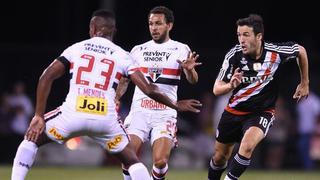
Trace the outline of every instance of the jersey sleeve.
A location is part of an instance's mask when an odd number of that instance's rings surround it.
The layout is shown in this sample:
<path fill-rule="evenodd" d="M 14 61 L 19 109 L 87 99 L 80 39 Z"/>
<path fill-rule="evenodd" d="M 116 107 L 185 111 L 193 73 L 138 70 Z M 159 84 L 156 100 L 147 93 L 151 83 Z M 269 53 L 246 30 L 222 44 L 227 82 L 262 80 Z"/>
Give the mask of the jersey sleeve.
<path fill-rule="evenodd" d="M 139 69 L 139 67 L 137 63 L 132 57 L 129 53 L 126 53 L 124 57 L 124 63 L 125 61 L 124 68 L 124 76 L 128 77 L 128 76 L 132 74 L 137 70 Z"/>
<path fill-rule="evenodd" d="M 217 77 L 218 80 L 221 80 L 225 82 L 230 82 L 230 80 L 232 76 L 232 74 L 235 68 L 236 50 L 236 48 L 233 48 L 225 55 L 224 60 L 222 64 L 222 66 L 219 73 Z"/>
<path fill-rule="evenodd" d="M 191 52 L 191 50 L 189 46 L 188 45 L 184 45 L 182 48 L 181 53 L 179 59 L 179 60 L 183 61 L 181 60 L 186 60 L 188 57 L 189 52 Z"/>
<path fill-rule="evenodd" d="M 179 56 L 177 60 L 183 61 L 187 59 L 188 57 L 189 52 L 191 51 L 188 45 L 184 44 L 180 47 L 180 52 Z M 182 68 L 180 64 L 179 66 L 180 70 Z"/>
<path fill-rule="evenodd" d="M 60 56 L 55 59 L 60 60 L 58 61 L 62 62 L 66 69 L 69 69 L 70 67 L 71 62 L 72 64 L 72 54 L 75 50 L 75 48 L 76 44 L 75 44 L 71 46 L 70 46 L 64 50 Z"/>
<path fill-rule="evenodd" d="M 299 53 L 299 45 L 297 43 L 293 42 L 287 42 L 283 43 L 278 43 L 277 52 L 278 52 L 280 56 L 281 62 L 287 62 L 291 60 L 295 60 L 298 57 Z"/>
<path fill-rule="evenodd" d="M 64 50 L 60 56 L 61 57 L 63 57 L 70 62 L 72 58 L 72 53 L 74 48 L 74 44 L 73 46 L 69 46 L 68 48 Z"/>

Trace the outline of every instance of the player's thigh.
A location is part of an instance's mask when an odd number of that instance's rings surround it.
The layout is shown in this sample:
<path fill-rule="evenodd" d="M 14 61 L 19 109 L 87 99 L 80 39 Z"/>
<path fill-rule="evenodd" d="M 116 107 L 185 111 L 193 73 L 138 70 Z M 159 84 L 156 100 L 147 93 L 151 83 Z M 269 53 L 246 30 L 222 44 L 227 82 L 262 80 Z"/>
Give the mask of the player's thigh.
<path fill-rule="evenodd" d="M 151 121 L 150 123 L 152 128 L 150 140 L 151 140 L 151 145 L 153 146 L 154 143 L 157 139 L 162 138 L 167 138 L 167 140 L 171 141 L 171 147 L 175 147 L 174 146 L 176 142 L 176 138 L 177 126 L 176 127 L 177 120 L 175 115 L 165 114 L 154 114 L 151 119 Z"/>
<path fill-rule="evenodd" d="M 145 142 L 149 140 L 149 136 L 151 129 L 152 131 L 151 126 L 148 125 L 151 118 L 151 114 L 143 112 L 130 112 L 128 116 L 126 118 L 124 122 L 124 125 L 128 134 L 133 135 L 134 135 L 140 138 L 142 142 Z"/>
<path fill-rule="evenodd" d="M 247 129 L 241 141 L 240 145 L 239 152 L 242 152 L 242 155 L 249 153 L 251 153 L 257 145 L 264 137 L 264 132 L 259 128 L 255 126 L 253 126 L 248 129 L 248 131 Z"/>
<path fill-rule="evenodd" d="M 170 155 L 171 150 L 173 146 L 173 144 L 172 139 L 170 139 L 166 137 L 162 137 L 155 140 L 152 146 L 152 153 L 153 161 L 156 162 L 160 160 L 168 160 Z"/>
<path fill-rule="evenodd" d="M 65 117 L 63 112 L 58 108 L 45 114 L 46 127 L 45 132 L 46 134 L 51 140 L 61 144 L 71 136 L 69 135 L 73 132 L 70 132 L 70 128 L 67 122 L 67 121 L 71 120 Z"/>
<path fill-rule="evenodd" d="M 242 125 L 242 121 L 243 121 L 247 120 L 242 117 L 244 116 L 238 116 L 225 111 L 222 115 L 217 128 L 216 135 L 216 140 L 221 143 L 226 144 L 238 142 L 240 142 L 242 138 L 243 134 L 242 129 L 243 129 Z"/>
<path fill-rule="evenodd" d="M 143 143 L 143 142 L 140 137 L 137 137 L 139 136 L 133 134 L 129 134 L 130 138 L 129 147 L 133 149 L 135 153 L 138 153 L 139 152 L 141 147 Z"/>
<path fill-rule="evenodd" d="M 261 113 L 252 114 L 245 122 L 244 120 L 243 131 L 246 133 L 251 128 L 250 134 L 253 135 L 256 133 L 258 134 L 256 135 L 260 135 L 260 132 L 262 132 L 262 136 L 265 137 L 269 131 L 270 128 L 272 127 L 274 119 L 275 119 L 274 114 L 275 113 L 265 112 L 259 112 Z M 257 129 L 250 127 L 255 127 L 261 130 L 262 131 L 258 131 Z M 257 137 L 252 137 L 252 139 L 256 138 Z M 250 138 L 249 134 L 248 137 L 245 138 Z"/>
<path fill-rule="evenodd" d="M 141 140 L 138 136 L 134 135 L 129 135 L 130 139 L 129 143 L 123 150 L 118 153 L 115 153 L 114 156 L 118 158 L 121 162 L 123 167 L 126 169 L 128 169 L 130 165 L 131 165 L 136 162 L 137 162 L 137 158 L 138 160 L 137 154 L 139 151 L 143 142 Z"/>
<path fill-rule="evenodd" d="M 114 119 L 109 119 L 105 121 L 105 122 L 101 124 L 105 126 L 102 132 L 89 134 L 90 139 L 91 138 L 99 144 L 110 153 L 118 153 L 124 149 L 129 143 L 129 136 L 126 132 L 124 128 L 116 118 Z"/>

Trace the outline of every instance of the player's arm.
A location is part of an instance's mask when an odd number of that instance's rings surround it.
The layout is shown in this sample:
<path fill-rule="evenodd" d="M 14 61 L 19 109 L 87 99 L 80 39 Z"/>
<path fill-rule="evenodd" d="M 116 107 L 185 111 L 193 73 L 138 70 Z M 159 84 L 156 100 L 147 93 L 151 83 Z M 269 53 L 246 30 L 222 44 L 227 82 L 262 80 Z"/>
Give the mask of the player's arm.
<path fill-rule="evenodd" d="M 133 83 L 139 87 L 145 94 L 156 101 L 157 101 L 170 107 L 178 111 L 182 111 L 201 112 L 195 107 L 200 107 L 202 106 L 200 102 L 196 100 L 190 99 L 191 100 L 186 100 L 176 101 L 178 102 L 173 101 L 165 94 L 161 92 L 157 86 L 151 83 L 147 82 L 140 70 L 138 70 L 131 74 L 130 77 Z"/>
<path fill-rule="evenodd" d="M 232 76 L 230 81 L 228 82 L 222 81 L 224 80 L 216 79 L 213 89 L 213 93 L 217 96 L 221 95 L 226 94 L 231 91 L 233 90 L 241 84 L 241 80 L 242 78 L 243 72 L 241 72 L 240 68 L 237 68 Z"/>
<path fill-rule="evenodd" d="M 40 134 L 43 132 L 45 125 L 44 119 L 44 115 L 46 107 L 47 100 L 50 92 L 53 81 L 63 75 L 65 71 L 65 67 L 63 63 L 62 62 L 58 60 L 54 60 L 43 72 L 39 79 L 37 87 L 36 99 L 36 103 L 35 114 L 31 122 L 26 134 L 26 139 L 35 142 Z"/>
<path fill-rule="evenodd" d="M 297 103 L 298 102 L 302 99 L 307 97 L 309 93 L 309 81 L 308 64 L 308 60 L 307 53 L 304 47 L 299 45 L 299 54 L 297 59 L 297 63 L 299 67 L 300 75 L 300 83 L 297 87 L 294 95 L 293 96 L 294 99 L 297 99 Z"/>
<path fill-rule="evenodd" d="M 51 87 L 54 80 L 60 77 L 64 74 L 65 70 L 65 66 L 64 65 L 61 61 L 57 60 L 54 60 L 43 72 L 39 79 L 39 81 L 37 87 L 37 91 L 36 98 L 37 96 L 36 104 L 35 115 L 42 116 L 44 115 L 46 106 L 47 99 L 51 90 Z"/>
<path fill-rule="evenodd" d="M 121 77 L 120 82 L 119 80 L 119 84 L 116 90 L 116 94 L 115 101 L 117 108 L 117 110 L 120 106 L 120 100 L 121 98 L 127 90 L 128 86 L 130 82 L 130 79 L 126 77 Z"/>
<path fill-rule="evenodd" d="M 182 67 L 187 79 L 189 83 L 194 84 L 198 82 L 198 75 L 195 69 L 195 67 L 200 65 L 203 63 L 197 62 L 196 62 L 199 56 L 196 52 L 189 52 L 187 59 L 182 61 L 178 60 L 177 61 L 181 66 Z"/>
<path fill-rule="evenodd" d="M 116 90 L 116 95 L 115 99 L 116 101 L 120 101 L 121 98 L 127 90 L 128 86 L 130 82 L 130 79 L 126 77 L 121 77 L 120 82 L 119 80 L 119 84 Z"/>

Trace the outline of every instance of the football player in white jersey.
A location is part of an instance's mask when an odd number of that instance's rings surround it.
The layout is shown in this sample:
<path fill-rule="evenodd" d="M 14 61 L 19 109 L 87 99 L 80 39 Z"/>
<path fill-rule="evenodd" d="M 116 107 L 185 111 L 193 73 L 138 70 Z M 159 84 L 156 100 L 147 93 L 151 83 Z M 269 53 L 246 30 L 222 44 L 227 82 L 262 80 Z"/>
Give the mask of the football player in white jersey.
<path fill-rule="evenodd" d="M 143 90 L 149 96 L 177 110 L 198 112 L 197 107 L 201 106 L 200 102 L 193 100 L 178 101 L 171 99 L 158 90 L 158 87 L 146 81 L 143 75 L 136 67 L 134 62 L 127 52 L 112 42 L 112 38 L 115 30 L 115 18 L 113 13 L 103 10 L 98 10 L 93 13 L 90 23 L 90 39 L 79 42 L 69 47 L 45 69 L 38 82 L 36 107 L 35 114 L 26 133 L 25 138 L 18 148 L 14 161 L 12 172 L 12 180 L 23 180 L 34 161 L 37 150 L 39 146 L 52 142 L 65 143 L 68 139 L 78 136 L 89 136 L 98 143 L 110 153 L 114 155 L 124 164 L 129 167 L 129 171 L 133 179 L 140 180 L 151 179 L 147 169 L 138 159 L 133 150 L 128 146 L 129 138 L 122 126 L 117 119 L 117 114 L 115 108 L 115 91 L 118 83 L 122 75 L 129 76 L 135 84 Z M 44 114 L 47 100 L 53 81 L 63 75 L 67 71 L 71 72 L 70 87 L 69 92 L 64 103 L 54 111 Z"/>
<path fill-rule="evenodd" d="M 145 77 L 149 82 L 157 85 L 163 93 L 167 94 L 172 99 L 177 99 L 177 90 L 182 70 L 185 74 L 187 79 L 191 84 L 195 84 L 198 80 L 198 75 L 195 70 L 195 66 L 202 64 L 197 62 L 198 54 L 190 52 L 188 45 L 170 39 L 169 33 L 173 26 L 174 18 L 172 11 L 166 7 L 162 6 L 154 7 L 149 13 L 148 18 L 149 29 L 152 39 L 144 44 L 138 45 L 133 48 L 130 54 L 138 64 Z M 153 167 L 152 172 L 153 179 L 161 180 L 165 179 L 166 172 L 168 171 L 168 162 L 172 147 L 175 145 L 177 128 L 176 123 L 177 111 L 171 108 L 146 96 L 140 88 L 136 86 L 133 98 L 130 112 L 124 122 L 124 124 L 131 138 L 132 145 L 137 153 L 145 141 L 150 141 L 152 148 Z M 123 77 L 118 87 L 116 100 L 120 98 L 126 89 L 128 81 Z M 125 180 L 130 180 L 131 173 L 127 171 L 127 166 L 123 166 L 123 175 Z"/>

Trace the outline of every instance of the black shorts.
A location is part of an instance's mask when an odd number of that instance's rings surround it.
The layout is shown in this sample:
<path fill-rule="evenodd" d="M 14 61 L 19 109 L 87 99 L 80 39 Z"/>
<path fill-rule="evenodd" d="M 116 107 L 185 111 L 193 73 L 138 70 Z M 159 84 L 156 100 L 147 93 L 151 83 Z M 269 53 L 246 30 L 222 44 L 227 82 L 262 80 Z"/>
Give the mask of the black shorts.
<path fill-rule="evenodd" d="M 265 135 L 266 136 L 270 127 L 272 126 L 274 118 L 274 113 L 268 112 L 262 112 L 254 113 L 246 115 L 235 115 L 230 113 L 226 111 L 224 111 L 221 117 L 216 134 L 216 139 L 218 142 L 225 143 L 232 143 L 241 142 L 241 140 L 246 130 L 253 126 L 260 128 L 264 133 Z"/>

